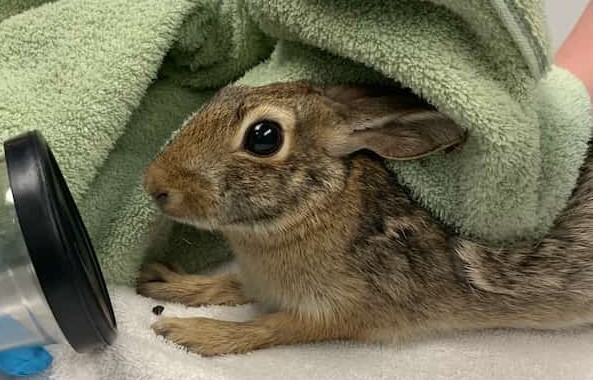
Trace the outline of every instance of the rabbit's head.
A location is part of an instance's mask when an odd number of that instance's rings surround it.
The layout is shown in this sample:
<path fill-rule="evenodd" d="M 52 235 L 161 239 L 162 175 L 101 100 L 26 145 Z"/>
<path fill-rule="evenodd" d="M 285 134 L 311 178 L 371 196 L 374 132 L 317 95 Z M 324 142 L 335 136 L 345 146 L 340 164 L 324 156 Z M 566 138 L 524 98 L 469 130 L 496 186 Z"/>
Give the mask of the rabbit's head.
<path fill-rule="evenodd" d="M 146 191 L 154 198 L 163 212 L 175 220 L 201 228 L 222 230 L 237 228 L 280 228 L 301 215 L 309 214 L 319 203 L 339 202 L 340 194 L 349 179 L 350 161 L 361 152 L 372 152 L 375 156 L 396 160 L 418 159 L 461 143 L 464 137 L 463 129 L 413 94 L 400 88 L 386 88 L 355 86 L 318 87 L 303 83 L 283 83 L 257 87 L 230 86 L 221 90 L 179 130 L 147 169 L 145 180 Z"/>

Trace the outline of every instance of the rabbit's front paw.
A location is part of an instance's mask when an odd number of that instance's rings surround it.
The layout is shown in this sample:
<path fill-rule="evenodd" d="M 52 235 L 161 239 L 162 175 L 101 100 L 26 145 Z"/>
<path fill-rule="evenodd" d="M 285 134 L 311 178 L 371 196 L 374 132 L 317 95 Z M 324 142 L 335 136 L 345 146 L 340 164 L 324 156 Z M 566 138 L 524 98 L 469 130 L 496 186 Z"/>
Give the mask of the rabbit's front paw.
<path fill-rule="evenodd" d="M 222 321 L 206 318 L 163 318 L 153 324 L 152 328 L 157 334 L 174 343 L 184 347 L 191 352 L 197 353 L 203 356 L 213 356 L 234 353 L 244 353 L 253 350 L 257 342 L 249 341 L 249 335 L 243 332 L 244 327 L 239 323 Z"/>
<path fill-rule="evenodd" d="M 172 270 L 161 264 L 150 264 L 143 267 L 138 277 L 137 286 L 137 293 L 143 296 L 159 300 L 180 303 L 189 306 L 197 306 L 209 304 L 224 305 L 236 305 L 251 302 L 249 298 L 244 295 L 241 289 L 241 285 L 234 274 L 211 276 L 191 275 Z"/>

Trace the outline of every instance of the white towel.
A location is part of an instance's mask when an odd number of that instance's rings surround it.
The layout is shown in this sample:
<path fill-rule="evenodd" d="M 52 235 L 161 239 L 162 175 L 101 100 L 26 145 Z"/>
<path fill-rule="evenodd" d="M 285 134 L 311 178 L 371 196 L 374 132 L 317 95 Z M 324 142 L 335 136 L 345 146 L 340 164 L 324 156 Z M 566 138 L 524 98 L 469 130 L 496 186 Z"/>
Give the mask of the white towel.
<path fill-rule="evenodd" d="M 151 311 L 156 304 L 165 305 L 163 316 L 204 316 L 230 320 L 246 320 L 258 314 L 257 308 L 251 305 L 236 307 L 211 307 L 191 308 L 158 302 L 136 295 L 133 289 L 113 286 L 110 290 L 118 322 L 119 336 L 115 344 L 101 352 L 90 354 L 77 354 L 66 345 L 49 347 L 55 358 L 53 368 L 38 379 L 67 380 L 218 380 L 241 379 L 249 380 L 334 379 L 346 380 L 367 379 L 448 379 L 484 379 L 593 380 L 593 329 L 565 332 L 493 331 L 469 332 L 446 337 L 424 339 L 414 343 L 395 346 L 347 342 L 315 344 L 267 349 L 244 355 L 231 355 L 224 357 L 205 358 L 186 352 L 154 335 L 149 326 L 157 317 Z"/>

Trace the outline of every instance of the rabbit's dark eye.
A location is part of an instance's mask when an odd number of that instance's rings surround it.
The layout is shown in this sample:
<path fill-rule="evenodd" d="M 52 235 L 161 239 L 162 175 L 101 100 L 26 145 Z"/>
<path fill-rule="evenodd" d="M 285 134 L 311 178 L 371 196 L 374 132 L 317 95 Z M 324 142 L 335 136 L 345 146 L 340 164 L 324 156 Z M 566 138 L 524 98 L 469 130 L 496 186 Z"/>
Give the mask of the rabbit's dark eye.
<path fill-rule="evenodd" d="M 244 146 L 245 150 L 257 156 L 269 156 L 279 151 L 283 142 L 283 136 L 282 129 L 279 124 L 273 121 L 263 120 L 255 123 L 248 127 L 245 135 Z"/>

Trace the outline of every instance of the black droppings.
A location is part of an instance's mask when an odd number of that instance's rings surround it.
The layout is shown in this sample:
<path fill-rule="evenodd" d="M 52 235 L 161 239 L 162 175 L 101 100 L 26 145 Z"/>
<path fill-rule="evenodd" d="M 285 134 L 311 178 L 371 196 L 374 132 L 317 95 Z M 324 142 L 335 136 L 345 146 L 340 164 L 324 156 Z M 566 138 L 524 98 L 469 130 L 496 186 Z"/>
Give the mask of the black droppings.
<path fill-rule="evenodd" d="M 152 312 L 156 315 L 160 315 L 162 314 L 164 310 L 164 306 L 160 305 L 156 305 L 158 306 L 153 307 Z"/>

